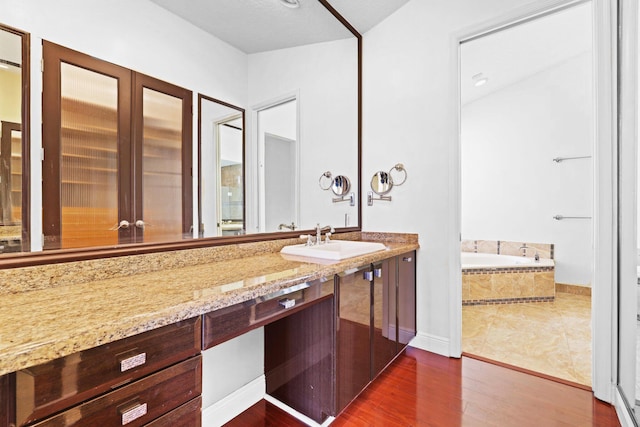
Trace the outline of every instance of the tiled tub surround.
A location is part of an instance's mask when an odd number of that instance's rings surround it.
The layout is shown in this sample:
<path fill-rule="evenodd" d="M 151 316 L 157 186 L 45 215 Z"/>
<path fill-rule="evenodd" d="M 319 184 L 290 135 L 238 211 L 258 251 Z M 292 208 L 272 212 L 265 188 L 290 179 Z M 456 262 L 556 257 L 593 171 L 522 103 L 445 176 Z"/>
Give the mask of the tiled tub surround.
<path fill-rule="evenodd" d="M 332 275 L 368 263 L 399 255 L 419 248 L 417 235 L 357 232 L 335 236 L 350 240 L 382 241 L 387 246 L 387 250 L 328 264 L 287 260 L 279 254 L 280 248 L 300 240 L 289 239 L 85 261 L 0 270 L 0 297 L 3 303 L 0 312 L 0 375 L 43 363 L 57 358 L 219 309 L 301 283 Z"/>
<path fill-rule="evenodd" d="M 526 247 L 525 254 L 527 258 L 532 258 L 538 253 L 541 261 L 537 262 L 531 259 L 531 263 L 508 266 L 503 265 L 500 261 L 496 266 L 465 267 L 463 263 L 462 274 L 462 305 L 478 305 L 553 301 L 555 297 L 555 279 L 553 261 L 553 245 L 547 244 L 516 242 L 465 240 L 461 244 L 462 252 L 482 253 L 512 256 L 522 255 L 522 247 Z"/>

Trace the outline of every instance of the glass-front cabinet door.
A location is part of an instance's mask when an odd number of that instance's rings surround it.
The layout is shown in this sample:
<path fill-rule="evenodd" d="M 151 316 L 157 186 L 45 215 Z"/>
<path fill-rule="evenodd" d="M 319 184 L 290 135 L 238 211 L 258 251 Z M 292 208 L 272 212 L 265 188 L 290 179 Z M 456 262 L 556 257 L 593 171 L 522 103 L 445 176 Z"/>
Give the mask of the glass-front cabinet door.
<path fill-rule="evenodd" d="M 135 79 L 137 106 L 136 135 L 134 147 L 134 170 L 138 172 L 134 180 L 136 198 L 134 206 L 133 223 L 139 242 L 156 242 L 177 241 L 186 238 L 192 237 L 191 142 L 192 138 L 191 121 L 191 92 L 147 76 L 136 75 Z"/>
<path fill-rule="evenodd" d="M 44 134 L 43 210 L 44 249 L 80 248 L 152 241 L 176 241 L 188 234 L 191 228 L 191 118 L 191 93 L 175 86 L 45 41 L 44 46 L 43 130 Z"/>

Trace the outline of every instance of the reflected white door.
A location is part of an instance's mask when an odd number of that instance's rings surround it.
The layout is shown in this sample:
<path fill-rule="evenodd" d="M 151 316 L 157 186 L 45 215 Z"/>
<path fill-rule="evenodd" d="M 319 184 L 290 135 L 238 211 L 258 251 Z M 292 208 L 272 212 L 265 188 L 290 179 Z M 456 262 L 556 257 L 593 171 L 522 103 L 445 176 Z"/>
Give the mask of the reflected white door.
<path fill-rule="evenodd" d="M 275 135 L 265 134 L 265 157 L 264 168 L 265 198 L 268 202 L 265 206 L 265 223 L 266 231 L 278 231 L 280 224 L 290 224 L 295 222 L 295 172 L 294 168 L 295 158 L 295 141 Z"/>

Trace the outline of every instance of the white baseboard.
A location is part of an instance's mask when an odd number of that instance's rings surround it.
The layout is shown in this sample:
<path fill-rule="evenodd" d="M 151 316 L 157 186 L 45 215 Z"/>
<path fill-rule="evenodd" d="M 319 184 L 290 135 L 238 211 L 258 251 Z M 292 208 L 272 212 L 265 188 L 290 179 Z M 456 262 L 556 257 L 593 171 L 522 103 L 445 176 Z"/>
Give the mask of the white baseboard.
<path fill-rule="evenodd" d="M 633 427 L 636 425 L 632 419 L 632 416 L 626 406 L 618 388 L 616 387 L 614 391 L 614 401 L 613 403 L 616 410 L 621 427 Z"/>
<path fill-rule="evenodd" d="M 438 354 L 443 356 L 450 357 L 449 339 L 442 337 L 424 333 L 418 332 L 413 340 L 409 344 L 410 346 L 434 353 Z"/>
<path fill-rule="evenodd" d="M 265 397 L 266 387 L 265 375 L 262 375 L 209 407 L 202 410 L 202 427 L 217 427 L 221 426 L 235 417 Z"/>
<path fill-rule="evenodd" d="M 326 419 L 322 424 L 320 424 L 310 418 L 299 412 L 282 402 L 267 394 L 266 394 L 264 398 L 267 401 L 276 406 L 290 415 L 301 421 L 310 427 L 324 427 L 328 426 L 332 423 L 335 418 L 331 416 Z"/>

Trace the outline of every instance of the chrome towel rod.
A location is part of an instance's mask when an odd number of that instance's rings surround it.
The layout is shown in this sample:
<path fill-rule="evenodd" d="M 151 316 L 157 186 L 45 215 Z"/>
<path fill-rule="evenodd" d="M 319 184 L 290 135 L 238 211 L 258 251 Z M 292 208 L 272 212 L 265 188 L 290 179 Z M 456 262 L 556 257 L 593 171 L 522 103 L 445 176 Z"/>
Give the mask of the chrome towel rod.
<path fill-rule="evenodd" d="M 557 163 L 567 160 L 582 159 L 590 158 L 593 156 L 578 156 L 576 157 L 557 157 L 553 159 L 552 160 Z"/>
<path fill-rule="evenodd" d="M 552 218 L 554 219 L 560 221 L 558 220 L 569 219 L 590 219 L 593 217 L 587 216 L 570 216 L 556 215 Z"/>

